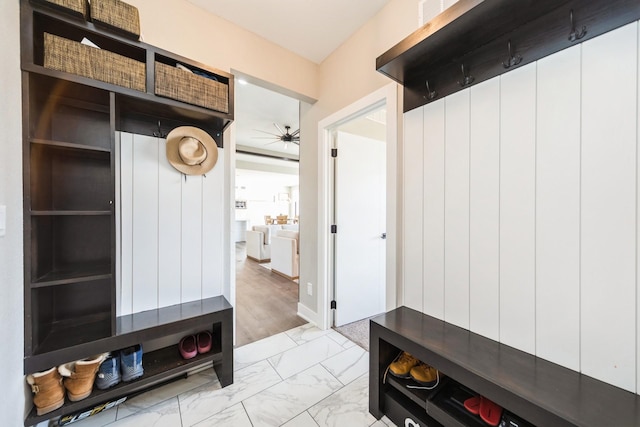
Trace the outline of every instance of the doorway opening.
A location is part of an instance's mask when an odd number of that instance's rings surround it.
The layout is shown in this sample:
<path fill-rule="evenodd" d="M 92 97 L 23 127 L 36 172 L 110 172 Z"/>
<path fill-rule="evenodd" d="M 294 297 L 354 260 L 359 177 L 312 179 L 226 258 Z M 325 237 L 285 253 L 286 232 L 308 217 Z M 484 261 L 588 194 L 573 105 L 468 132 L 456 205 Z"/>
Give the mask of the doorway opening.
<path fill-rule="evenodd" d="M 297 316 L 298 292 L 298 248 L 297 229 L 299 221 L 299 146 L 301 138 L 299 128 L 300 101 L 256 84 L 236 81 L 235 126 L 235 204 L 232 237 L 235 243 L 236 346 L 241 346 L 304 324 L 305 320 Z M 295 253 L 285 251 L 293 246 Z"/>
<path fill-rule="evenodd" d="M 389 84 L 320 121 L 318 127 L 319 190 L 318 199 L 318 260 L 317 325 L 325 329 L 334 326 L 336 319 L 340 324 L 341 295 L 348 296 L 346 306 L 342 305 L 345 322 L 349 319 L 350 310 L 355 318 L 369 315 L 365 312 L 359 312 L 349 307 L 349 299 L 358 298 L 368 293 L 375 293 L 376 298 L 369 311 L 372 315 L 395 308 L 398 300 L 402 297 L 396 284 L 400 282 L 397 276 L 396 260 L 399 252 L 397 213 L 397 170 L 398 148 L 397 85 Z M 360 249 L 340 249 L 341 225 L 333 223 L 339 219 L 340 205 L 340 187 L 339 178 L 334 179 L 334 164 L 332 153 L 336 137 L 340 146 L 340 133 L 362 119 L 366 120 L 367 115 L 377 116 L 379 121 L 384 121 L 384 166 L 375 166 L 372 170 L 382 172 L 384 179 L 378 183 L 378 192 L 383 194 L 383 225 L 369 235 L 369 245 L 383 245 L 382 267 L 375 275 L 379 279 L 376 284 L 368 283 L 367 288 L 349 288 L 355 285 L 363 285 L 353 276 L 340 279 L 340 266 L 350 264 L 351 255 Z M 372 146 L 366 144 L 360 155 L 354 154 L 359 163 L 367 162 L 372 151 Z M 368 213 L 362 207 L 354 211 L 364 216 Z M 338 160 L 342 148 L 338 147 Z M 359 136 L 366 139 L 372 135 Z M 332 233 L 335 224 L 337 233 Z M 334 203 L 334 192 L 338 198 Z M 376 127 L 371 124 L 367 128 Z"/>

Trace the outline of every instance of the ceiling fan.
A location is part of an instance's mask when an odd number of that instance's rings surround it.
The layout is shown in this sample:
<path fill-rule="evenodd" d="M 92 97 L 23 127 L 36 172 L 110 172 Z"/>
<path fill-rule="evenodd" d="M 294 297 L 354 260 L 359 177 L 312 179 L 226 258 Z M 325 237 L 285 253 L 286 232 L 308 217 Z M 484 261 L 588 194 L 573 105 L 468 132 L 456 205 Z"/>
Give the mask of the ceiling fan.
<path fill-rule="evenodd" d="M 277 123 L 273 123 L 279 133 L 278 134 L 260 130 L 256 129 L 258 131 L 267 134 L 271 136 L 259 137 L 254 138 L 269 139 L 273 140 L 266 145 L 282 142 L 285 144 L 285 149 L 289 143 L 299 145 L 300 141 L 300 137 L 299 135 L 300 129 L 296 130 L 291 133 L 290 132 L 291 127 L 287 125 L 284 126 L 284 129 L 279 125 Z"/>

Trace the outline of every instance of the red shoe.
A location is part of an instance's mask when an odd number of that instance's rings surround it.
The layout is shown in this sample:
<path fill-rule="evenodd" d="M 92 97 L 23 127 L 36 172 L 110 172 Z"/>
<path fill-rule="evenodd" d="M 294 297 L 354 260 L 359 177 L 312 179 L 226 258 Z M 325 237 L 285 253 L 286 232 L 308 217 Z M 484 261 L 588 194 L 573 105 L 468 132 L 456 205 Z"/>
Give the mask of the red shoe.
<path fill-rule="evenodd" d="M 212 337 L 211 333 L 207 331 L 204 331 L 197 334 L 197 351 L 201 354 L 206 353 L 210 351 L 212 347 Z"/>
<path fill-rule="evenodd" d="M 469 398 L 464 401 L 464 406 L 466 410 L 475 415 L 478 415 L 480 410 L 481 398 L 480 396 L 474 396 Z"/>
<path fill-rule="evenodd" d="M 181 356 L 185 359 L 190 359 L 196 356 L 198 352 L 196 346 L 196 339 L 194 335 L 190 335 L 181 339 L 179 345 L 179 349 Z"/>
<path fill-rule="evenodd" d="M 486 398 L 482 397 L 481 398 L 479 414 L 482 420 L 488 424 L 492 426 L 498 426 L 500 422 L 503 408 Z"/>

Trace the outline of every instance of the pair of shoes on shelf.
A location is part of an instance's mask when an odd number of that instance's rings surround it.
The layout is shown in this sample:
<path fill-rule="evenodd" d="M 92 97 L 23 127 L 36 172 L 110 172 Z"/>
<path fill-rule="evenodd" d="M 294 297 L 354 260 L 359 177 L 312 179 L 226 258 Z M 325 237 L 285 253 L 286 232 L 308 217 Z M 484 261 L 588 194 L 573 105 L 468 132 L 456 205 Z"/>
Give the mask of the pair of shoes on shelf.
<path fill-rule="evenodd" d="M 202 331 L 195 335 L 191 335 L 181 338 L 179 345 L 179 352 L 184 359 L 189 359 L 193 358 L 198 354 L 203 354 L 209 352 L 212 346 L 212 334 L 208 331 Z"/>
<path fill-rule="evenodd" d="M 464 401 L 465 408 L 472 414 L 479 415 L 482 420 L 491 426 L 497 426 L 500 424 L 503 408 L 492 401 L 482 396 L 473 396 Z"/>
<path fill-rule="evenodd" d="M 435 387 L 439 382 L 439 374 L 437 370 L 429 365 L 419 360 L 410 354 L 403 351 L 399 355 L 389 366 L 389 372 L 393 375 L 400 378 L 411 378 L 419 384 L 426 387 Z"/>
<path fill-rule="evenodd" d="M 112 352 L 100 366 L 97 376 L 96 385 L 101 390 L 113 387 L 121 381 L 127 382 L 139 378 L 144 374 L 144 370 L 142 362 L 143 349 L 141 343 L 140 344 L 113 352 Z"/>
<path fill-rule="evenodd" d="M 45 371 L 27 375 L 26 379 L 32 390 L 33 396 L 33 402 L 36 407 L 37 415 L 43 415 L 53 411 L 63 406 L 65 399 L 65 391 L 70 401 L 79 401 L 88 397 L 92 392 L 96 374 L 100 365 L 108 354 L 104 353 L 84 359 L 67 363 Z"/>

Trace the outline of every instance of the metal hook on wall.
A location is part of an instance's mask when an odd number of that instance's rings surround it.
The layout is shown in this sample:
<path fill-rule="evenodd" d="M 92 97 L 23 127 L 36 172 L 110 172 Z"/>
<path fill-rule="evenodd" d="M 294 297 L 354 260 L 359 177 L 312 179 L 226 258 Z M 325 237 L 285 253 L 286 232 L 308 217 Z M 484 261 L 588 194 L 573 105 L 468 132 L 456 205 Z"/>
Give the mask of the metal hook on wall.
<path fill-rule="evenodd" d="M 428 80 L 426 80 L 426 82 L 427 94 L 423 97 L 428 100 L 432 100 L 437 97 L 437 92 L 435 91 L 431 91 Z"/>
<path fill-rule="evenodd" d="M 502 63 L 505 69 L 518 65 L 522 60 L 522 59 L 521 55 L 517 54 L 514 55 L 512 52 L 511 40 L 509 40 L 508 43 L 508 50 L 509 58 L 507 61 Z"/>
<path fill-rule="evenodd" d="M 164 138 L 168 135 L 167 134 L 162 132 L 161 128 L 161 124 L 160 120 L 158 120 L 157 127 L 157 132 L 153 132 L 153 136 L 160 138 Z"/>
<path fill-rule="evenodd" d="M 568 40 L 573 42 L 577 40 L 581 39 L 586 35 L 587 31 L 586 25 L 585 27 L 584 25 L 580 31 L 581 32 L 577 32 L 574 20 L 573 12 L 572 8 L 570 12 L 570 17 L 571 31 L 569 35 Z"/>
<path fill-rule="evenodd" d="M 474 77 L 473 77 L 469 75 L 465 71 L 464 64 L 461 64 L 461 69 L 463 77 L 462 81 L 458 81 L 458 82 L 461 87 L 465 87 L 472 83 L 474 81 Z"/>

